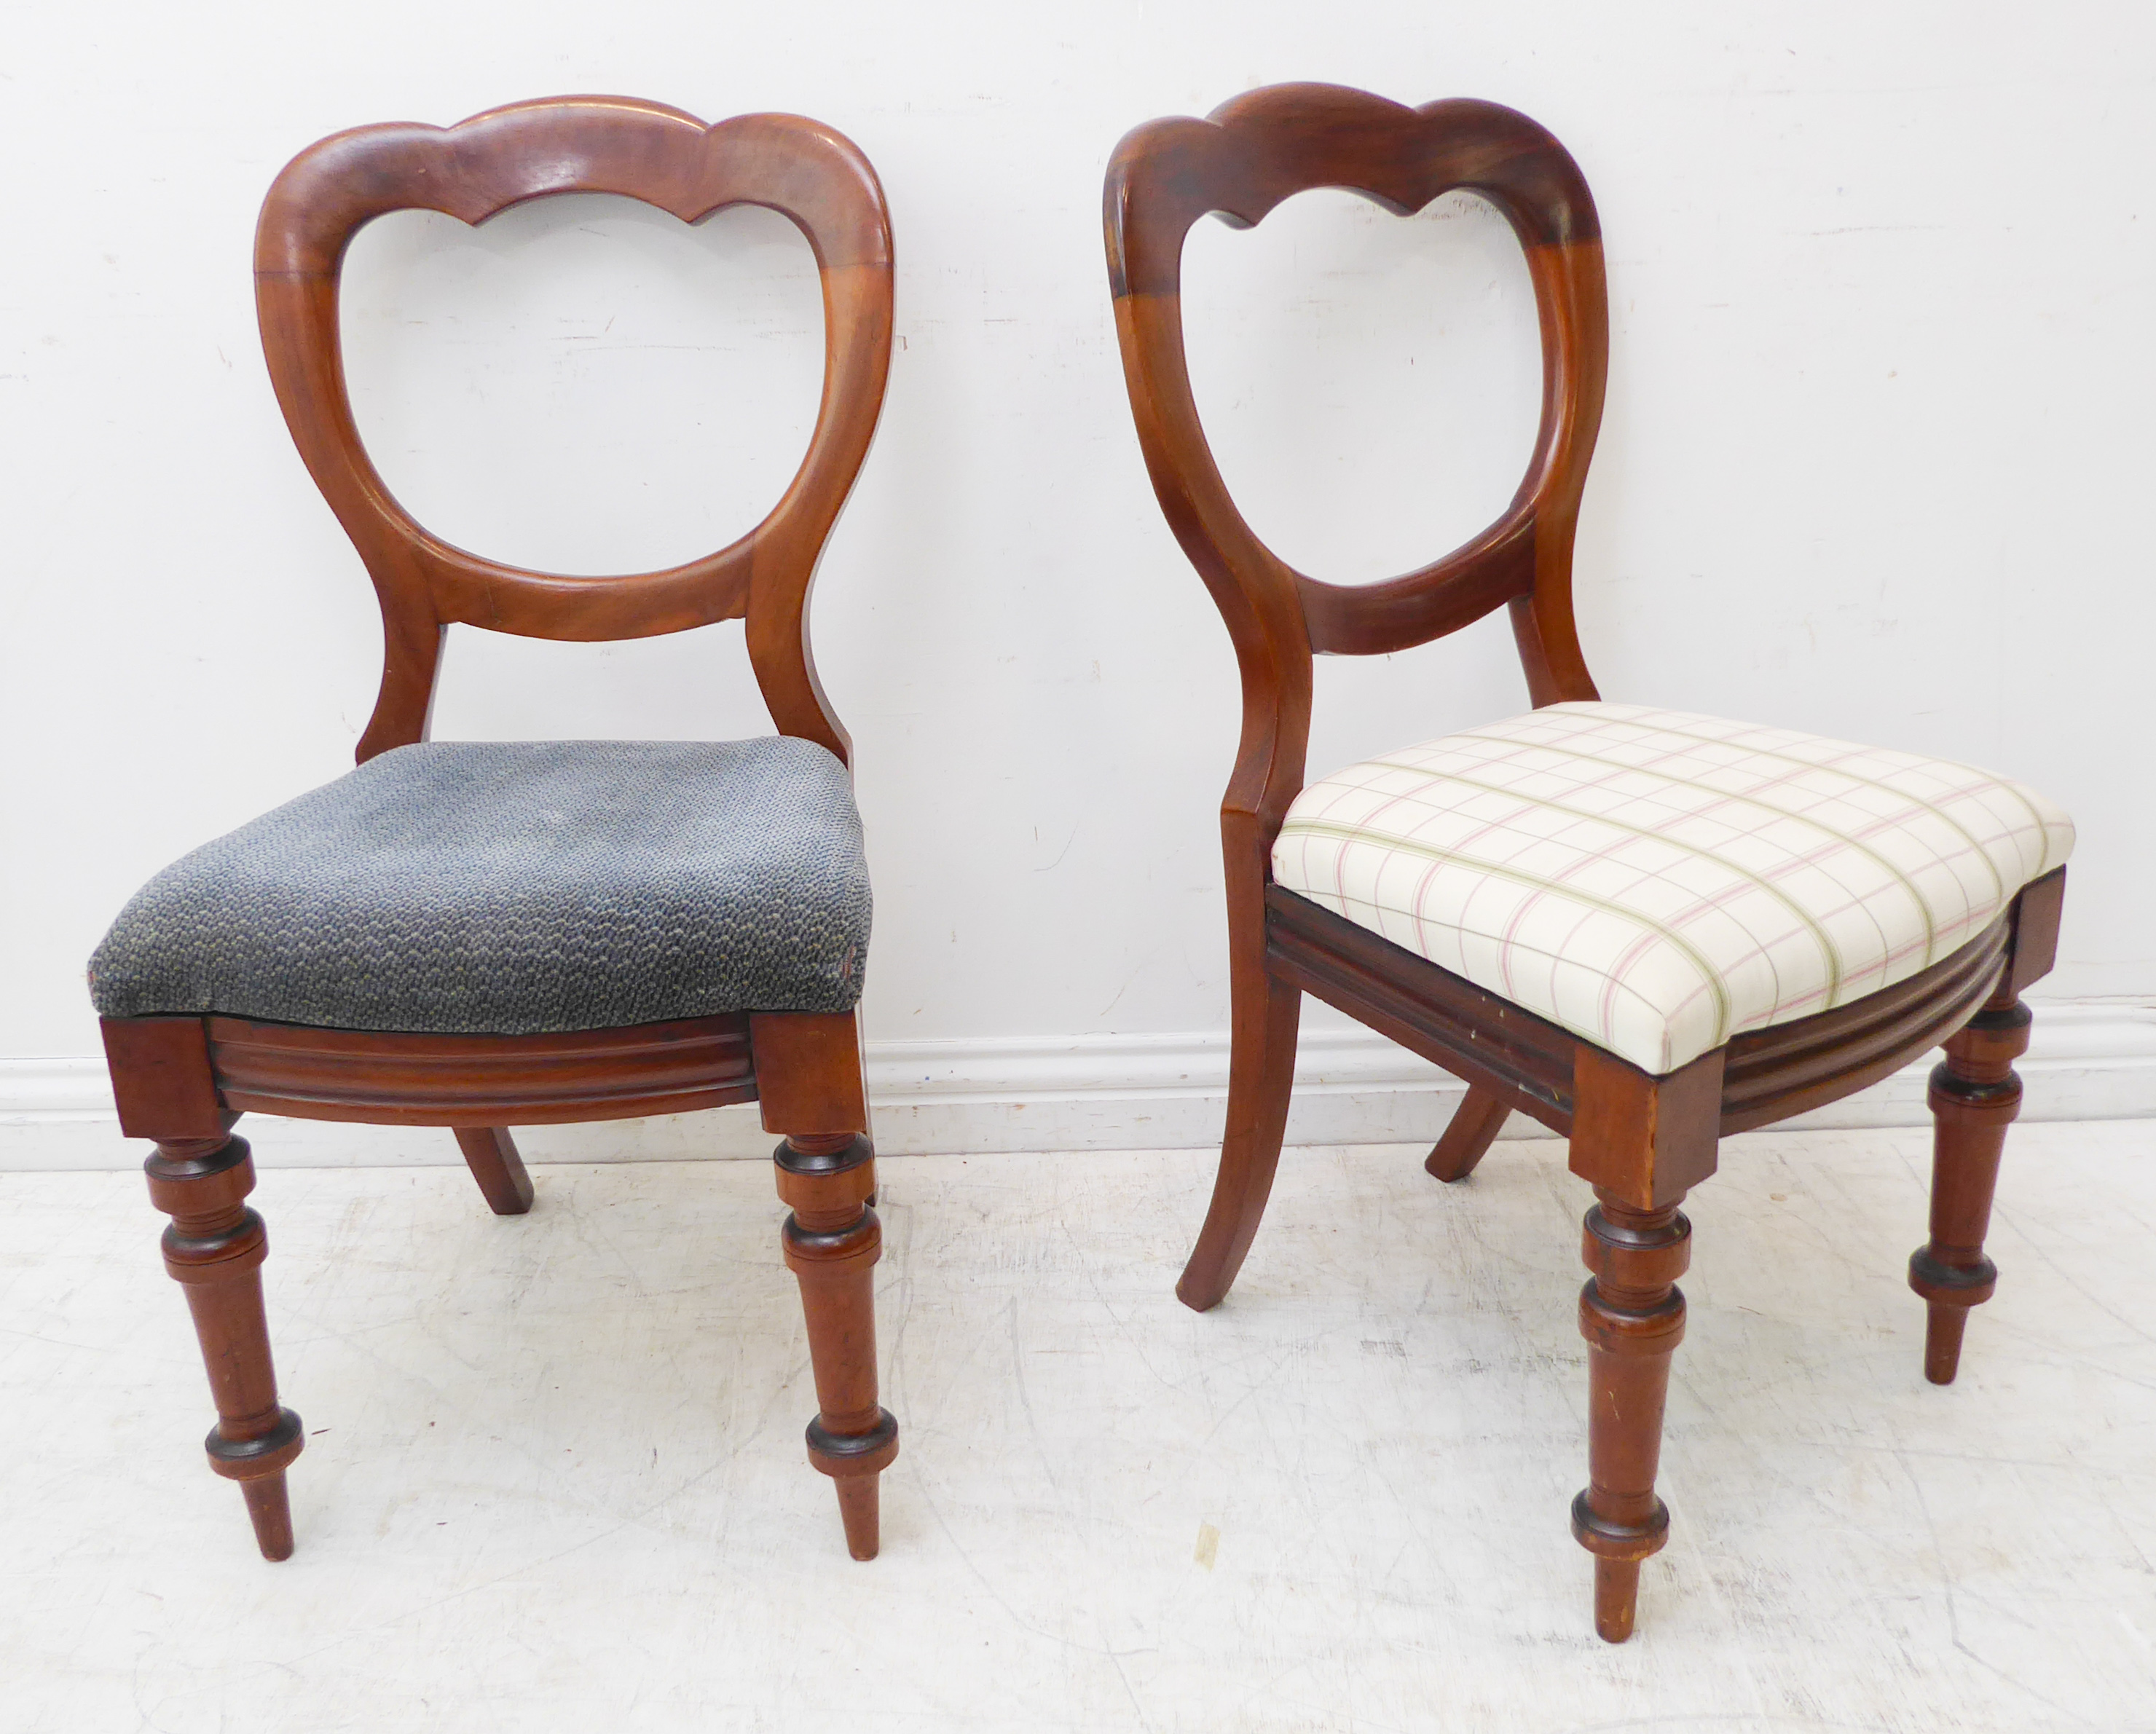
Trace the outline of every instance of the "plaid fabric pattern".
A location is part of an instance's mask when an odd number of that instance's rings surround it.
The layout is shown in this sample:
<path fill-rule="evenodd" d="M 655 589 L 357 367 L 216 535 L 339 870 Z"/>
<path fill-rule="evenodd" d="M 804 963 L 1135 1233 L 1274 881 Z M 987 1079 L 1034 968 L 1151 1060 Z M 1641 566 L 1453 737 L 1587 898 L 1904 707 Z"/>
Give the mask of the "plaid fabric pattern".
<path fill-rule="evenodd" d="M 2067 815 L 2025 786 L 1954 762 L 1691 714 L 1627 705 L 1568 702 L 1342 769 L 1306 788 L 1293 804 L 1272 852 L 1276 882 L 1657 1075 L 1671 1071 L 1738 1034 L 1834 1008 L 1919 972 L 1982 931 L 2023 885 L 2066 861 L 2075 837 Z"/>

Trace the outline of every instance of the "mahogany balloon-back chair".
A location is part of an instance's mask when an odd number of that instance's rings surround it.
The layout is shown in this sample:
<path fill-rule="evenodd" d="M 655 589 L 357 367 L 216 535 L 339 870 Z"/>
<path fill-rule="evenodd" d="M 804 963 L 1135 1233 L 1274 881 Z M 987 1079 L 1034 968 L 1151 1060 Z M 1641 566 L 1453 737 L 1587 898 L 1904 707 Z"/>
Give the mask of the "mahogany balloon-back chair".
<path fill-rule="evenodd" d="M 1607 329 L 1604 261 L 1594 206 L 1574 161 L 1541 126 L 1502 106 L 1463 99 L 1413 109 L 1339 87 L 1300 84 L 1251 91 L 1202 119 L 1163 118 L 1123 139 L 1106 180 L 1105 233 L 1125 374 L 1144 457 L 1164 516 L 1220 608 L 1241 667 L 1244 729 L 1222 810 L 1233 1000 L 1232 1070 L 1221 1163 L 1208 1216 L 1177 1292 L 1199 1311 L 1222 1300 L 1250 1248 L 1273 1180 L 1288 1110 L 1301 994 L 1312 993 L 1466 1080 L 1468 1093 L 1426 1165 L 1442 1181 L 1466 1177 L 1514 1111 L 1569 1138 L 1569 1167 L 1593 1187 L 1578 1317 L 1590 1361 L 1589 1483 L 1572 1506 L 1573 1532 L 1595 1560 L 1595 1627 L 1613 1642 L 1633 1629 L 1640 1562 L 1663 1547 L 1669 1518 L 1654 1489 L 1671 1355 L 1681 1337 L 1690 1226 L 1678 1206 L 1716 1168 L 1717 1140 L 1848 1095 L 1944 1041 L 1929 1093 L 1937 1129 L 1929 1242 L 1910 1260 L 1909 1282 L 1928 1304 L 1927 1376 L 1952 1380 L 1969 1308 L 1991 1295 L 1996 1272 L 1981 1247 L 2030 1017 L 2018 995 L 2052 966 L 2071 823 L 2026 787 L 1956 763 L 1599 699 L 1577 640 L 1570 592 L 1573 532 L 1605 388 Z M 1296 192 L 1346 188 L 1403 215 L 1465 187 L 1502 210 L 1525 249 L 1544 351 L 1542 416 L 1527 475 L 1499 521 L 1455 552 L 1406 576 L 1358 587 L 1317 582 L 1281 561 L 1240 516 L 1209 452 L 1186 372 L 1178 287 L 1184 235 L 1207 213 L 1247 228 Z M 1507 607 L 1534 711 L 1305 782 L 1314 654 L 1389 654 L 1455 631 Z"/>
<path fill-rule="evenodd" d="M 176 862 L 127 905 L 90 968 L 123 1131 L 157 1143 L 146 1164 L 152 1202 L 172 1217 L 163 1254 L 190 1300 L 219 1418 L 207 1442 L 212 1469 L 241 1485 L 263 1554 L 280 1560 L 293 1548 L 285 1473 L 303 1447 L 300 1420 L 278 1402 L 261 1291 L 265 1242 L 248 1145 L 230 1130 L 244 1112 L 452 1129 L 490 1208 L 520 1214 L 534 1194 L 506 1127 L 670 1113 L 755 1100 L 774 1132 L 786 1261 L 799 1279 L 820 1412 L 807 1434 L 810 1463 L 835 1480 L 850 1551 L 861 1559 L 877 1551 L 879 1474 L 896 1456 L 896 1424 L 877 1403 L 870 1278 L 880 1244 L 856 1022 L 870 905 L 845 734 L 824 697 L 809 653 L 807 604 L 819 556 L 867 453 L 886 383 L 892 319 L 891 233 L 878 177 L 853 143 L 813 120 L 768 113 L 705 124 L 679 110 L 631 99 L 585 97 L 516 104 L 449 127 L 387 124 L 339 133 L 303 151 L 275 179 L 259 222 L 255 266 L 259 321 L 272 380 L 298 450 L 370 572 L 382 612 L 386 655 L 378 700 L 350 773 Z M 826 340 L 823 394 L 807 453 L 779 504 L 746 536 L 706 558 L 642 576 L 563 577 L 512 567 L 446 544 L 413 520 L 384 485 L 357 434 L 339 354 L 339 273 L 354 232 L 386 212 L 425 208 L 475 224 L 524 200 L 567 192 L 628 195 L 690 222 L 742 203 L 780 211 L 806 236 L 819 267 Z M 573 642 L 645 637 L 742 618 L 753 671 L 779 734 L 738 742 L 428 742 L 428 716 L 449 624 Z"/>

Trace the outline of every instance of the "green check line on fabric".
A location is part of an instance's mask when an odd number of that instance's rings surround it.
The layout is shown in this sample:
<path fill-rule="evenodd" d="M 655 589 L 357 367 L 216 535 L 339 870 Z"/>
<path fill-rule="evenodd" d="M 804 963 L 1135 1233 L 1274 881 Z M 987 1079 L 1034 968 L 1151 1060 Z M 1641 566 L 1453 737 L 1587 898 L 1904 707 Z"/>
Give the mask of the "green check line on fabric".
<path fill-rule="evenodd" d="M 1454 864 L 1490 878 L 1503 879 L 1532 891 L 1553 893 L 1658 935 L 1693 965 L 1716 1005 L 1715 1038 L 1707 1049 L 1719 1047 L 1727 1039 L 1732 1011 L 1722 982 L 1702 954 L 1683 937 L 1655 919 L 1600 898 L 1481 859 L 1398 838 L 1377 839 L 1372 833 L 1324 821 L 1291 818 L 1282 826 L 1281 837 L 1291 833 L 1322 836 L 1417 854 L 1436 862 Z M 1589 1036 L 1599 1045 L 1604 1045 L 1604 1036 Z M 1399 911 L 1417 920 L 1412 911 Z"/>
<path fill-rule="evenodd" d="M 1846 777 L 1850 781 L 1924 808 L 1960 836 L 1994 878 L 1998 900 L 2002 903 L 2020 887 L 2009 887 L 1976 838 L 1948 813 L 1933 803 L 1891 786 L 1829 764 L 1712 736 L 1702 736 L 1628 717 L 1609 721 L 1699 744 L 1720 746 Z M 2008 790 L 2029 812 L 2040 836 L 2049 837 L 2042 815 L 2004 778 L 1995 777 L 1973 767 L 1950 761 L 1931 761 L 1932 764 L 1946 764 L 1985 777 L 1989 786 Z M 1889 750 L 1864 747 L 1857 743 L 1835 742 L 1862 752 Z"/>
<path fill-rule="evenodd" d="M 1790 812 L 1754 796 L 1744 795 L 1717 789 L 1711 791 L 1720 798 L 1743 803 L 1774 816 L 1806 824 L 1835 845 L 1846 848 L 1871 861 L 1883 873 L 1904 888 L 1923 924 L 1926 965 L 1937 959 L 1937 932 L 1930 906 L 1912 879 L 1885 856 L 1857 839 L 1837 833 L 1804 815 Z M 1603 766 L 1611 765 L 1613 762 L 1592 754 L 1539 741 L 1527 741 L 1469 731 L 1464 737 L 1517 746 L 1527 746 Z M 1879 789 L 1926 811 L 1937 813 L 1931 804 L 1887 785 L 1875 783 L 1830 767 L 1811 764 L 1807 768 L 1828 771 L 1861 786 Z M 1617 768 L 1634 771 L 1644 775 L 1657 777 L 1676 787 L 1694 788 L 1704 787 L 1661 772 L 1650 771 L 1640 767 L 1620 766 Z M 1996 883 L 1999 875 L 1967 833 L 1943 814 L 1938 814 L 1944 823 L 1970 842 L 1972 849 L 1983 859 Z M 1782 755 L 1761 754 L 1781 759 L 1783 762 L 1806 763 Z M 1678 736 L 1681 738 L 1713 741 L 1713 737 Z M 1739 748 L 1748 753 L 1753 749 Z M 1720 857 L 1707 856 L 1718 861 Z M 1707 851 L 1696 851 L 1706 856 Z"/>
<path fill-rule="evenodd" d="M 1666 834 L 1527 794 L 1514 788 L 1479 782 L 1452 772 L 1417 767 L 1381 758 L 1366 763 L 1451 782 L 1528 804 L 1541 810 L 1604 825 L 1636 838 L 1661 841 L 1697 858 L 1712 862 L 1779 900 L 1806 928 L 1817 942 L 1827 971 L 1827 1005 L 1838 1003 L 1845 962 L 1823 927 L 1785 891 L 1749 870 L 1710 850 L 1674 839 Z M 1930 961 L 1931 931 L 1927 914 L 1927 963 Z"/>

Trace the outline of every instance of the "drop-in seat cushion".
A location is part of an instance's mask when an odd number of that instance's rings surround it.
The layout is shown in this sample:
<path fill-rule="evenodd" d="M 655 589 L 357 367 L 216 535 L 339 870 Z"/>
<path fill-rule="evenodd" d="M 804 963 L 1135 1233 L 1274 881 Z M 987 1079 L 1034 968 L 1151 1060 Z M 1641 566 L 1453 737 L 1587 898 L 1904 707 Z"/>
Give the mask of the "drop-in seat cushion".
<path fill-rule="evenodd" d="M 1981 933 L 2024 885 L 2066 861 L 2075 836 L 2067 815 L 2025 786 L 1959 763 L 1711 717 L 1629 705 L 1567 702 L 1354 765 L 1310 785 L 1291 806 L 1272 854 L 1276 883 L 1659 1076 L 1743 1033 L 1829 1010 L 1918 973 Z"/>
<path fill-rule="evenodd" d="M 870 897 L 860 820 L 845 767 L 820 745 L 783 736 L 729 742 L 588 741 L 426 743 L 393 750 L 188 854 L 152 879 L 127 905 L 90 962 L 92 998 L 105 1017 L 213 1013 L 316 1026 L 384 1031 L 516 1034 L 604 1028 L 742 1011 L 844 1012 L 859 999 L 870 931 Z"/>

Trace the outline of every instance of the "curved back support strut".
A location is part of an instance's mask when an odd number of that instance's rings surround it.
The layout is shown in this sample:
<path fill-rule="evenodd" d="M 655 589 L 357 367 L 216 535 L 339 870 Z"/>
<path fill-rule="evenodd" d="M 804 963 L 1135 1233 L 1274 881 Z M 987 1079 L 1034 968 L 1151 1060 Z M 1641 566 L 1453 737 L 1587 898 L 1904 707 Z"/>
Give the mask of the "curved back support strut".
<path fill-rule="evenodd" d="M 367 565 L 382 610 L 386 646 L 382 688 L 357 758 L 424 739 L 444 629 L 452 622 L 553 639 L 594 641 L 652 635 L 745 617 L 749 654 L 764 699 L 781 732 L 819 741 L 845 761 L 850 746 L 818 683 L 807 638 L 807 601 L 817 562 L 867 453 L 886 389 L 892 324 L 892 252 L 888 212 L 874 170 L 855 146 L 832 129 L 796 115 L 752 114 L 708 126 L 673 108 L 622 97 L 574 97 L 511 105 L 445 128 L 401 123 L 363 127 L 332 136 L 303 151 L 273 182 L 258 224 L 255 264 L 258 311 L 268 365 L 286 421 L 309 470 Z M 506 565 L 449 545 L 415 521 L 393 495 L 367 457 L 352 418 L 339 345 L 338 284 L 346 247 L 363 224 L 394 209 L 432 208 L 474 225 L 516 203 L 556 192 L 608 192 L 638 198 L 690 223 L 734 203 L 762 204 L 789 218 L 808 241 L 819 264 L 824 311 L 825 374 L 817 420 L 804 459 L 782 499 L 749 534 L 715 554 L 660 572 L 593 577 L 550 575 Z"/>

